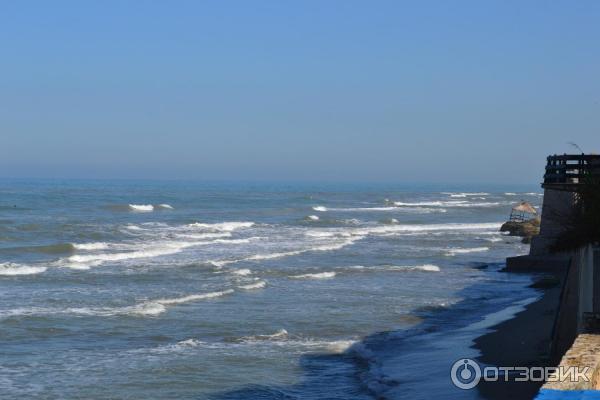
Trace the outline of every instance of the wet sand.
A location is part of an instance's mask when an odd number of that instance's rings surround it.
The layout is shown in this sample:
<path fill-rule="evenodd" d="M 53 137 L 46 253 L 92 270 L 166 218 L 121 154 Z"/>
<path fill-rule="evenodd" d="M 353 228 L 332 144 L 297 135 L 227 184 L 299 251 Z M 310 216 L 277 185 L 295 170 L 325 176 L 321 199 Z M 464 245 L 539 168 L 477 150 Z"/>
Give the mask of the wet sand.
<path fill-rule="evenodd" d="M 504 321 L 493 327 L 493 331 L 476 339 L 474 347 L 480 351 L 481 355 L 477 360 L 487 365 L 503 366 L 526 367 L 538 366 L 542 367 L 554 365 L 558 360 L 552 360 L 550 353 L 551 337 L 556 313 L 558 309 L 561 290 L 561 284 L 548 288 L 539 289 L 541 298 L 525 307 L 525 310 L 517 314 L 512 319 Z M 509 382 L 480 382 L 477 387 L 482 397 L 489 399 L 533 399 L 544 382 L 516 382 L 509 379 Z"/>

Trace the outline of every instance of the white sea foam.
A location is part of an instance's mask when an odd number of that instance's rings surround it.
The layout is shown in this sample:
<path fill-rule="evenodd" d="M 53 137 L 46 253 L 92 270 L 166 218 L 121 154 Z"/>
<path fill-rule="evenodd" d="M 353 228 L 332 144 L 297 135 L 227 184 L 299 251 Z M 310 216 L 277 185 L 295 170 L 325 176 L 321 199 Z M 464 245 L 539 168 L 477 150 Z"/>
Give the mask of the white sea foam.
<path fill-rule="evenodd" d="M 292 351 L 303 353 L 316 351 L 320 352 L 337 353 L 342 353 L 350 350 L 354 351 L 357 340 L 330 340 L 307 338 L 291 335 L 285 329 L 281 329 L 271 334 L 260 334 L 248 336 L 244 336 L 233 340 L 214 342 L 208 342 L 192 338 L 180 341 L 174 344 L 165 345 L 150 349 L 140 349 L 135 351 L 148 351 L 160 353 L 164 353 L 188 351 L 198 348 L 222 351 L 233 348 L 263 348 L 280 349 L 287 352 Z"/>
<path fill-rule="evenodd" d="M 105 249 L 109 247 L 108 243 L 102 242 L 92 242 L 88 243 L 74 243 L 72 244 L 75 249 L 80 250 L 100 250 Z"/>
<path fill-rule="evenodd" d="M 240 229 L 252 227 L 254 224 L 254 222 L 244 222 L 230 221 L 232 222 L 211 223 L 195 223 L 189 224 L 190 227 L 206 229 L 207 230 L 224 231 L 229 232 L 234 231 Z"/>
<path fill-rule="evenodd" d="M 113 309 L 113 314 L 126 314 L 146 316 L 154 316 L 162 313 L 166 311 L 166 306 L 175 305 L 220 297 L 234 292 L 233 288 L 227 290 L 219 291 L 199 294 L 195 294 L 176 298 L 166 298 L 148 301 L 134 306 Z"/>
<path fill-rule="evenodd" d="M 417 270 L 429 272 L 440 272 L 440 268 L 438 266 L 430 264 L 424 264 L 426 265 L 410 266 L 401 266 L 398 268 L 405 268 L 411 270 Z"/>
<path fill-rule="evenodd" d="M 145 205 L 139 204 L 128 204 L 129 208 L 133 211 L 140 212 L 149 212 L 154 210 L 154 206 L 149 204 Z"/>
<path fill-rule="evenodd" d="M 104 317 L 125 315 L 138 316 L 155 316 L 165 312 L 168 306 L 208 299 L 220 297 L 235 292 L 231 289 L 222 291 L 191 295 L 178 298 L 160 299 L 148 301 L 136 305 L 120 307 L 78 307 L 56 308 L 48 308 L 34 307 L 9 310 L 0 312 L 0 317 L 35 315 L 70 314 L 88 316 L 99 316 Z"/>
<path fill-rule="evenodd" d="M 232 289 L 228 289 L 226 290 L 206 293 L 190 295 L 176 298 L 170 298 L 154 300 L 143 304 L 151 304 L 155 303 L 163 305 L 173 305 L 191 302 L 201 300 L 219 297 L 229 294 L 233 293 L 235 291 Z"/>
<path fill-rule="evenodd" d="M 258 254 L 247 257 L 243 259 L 235 260 L 228 260 L 219 262 L 221 265 L 214 264 L 218 266 L 226 265 L 227 264 L 242 261 L 249 261 L 266 260 L 287 257 L 313 251 L 332 251 L 340 249 L 349 245 L 363 238 L 363 236 L 355 236 L 342 242 L 322 245 L 303 249 L 283 252 L 279 252 L 263 254 Z"/>
<path fill-rule="evenodd" d="M 292 250 L 268 253 L 260 253 L 241 258 L 209 261 L 213 265 L 220 267 L 230 264 L 246 261 L 253 261 L 268 260 L 298 255 L 303 253 L 315 251 L 334 251 L 350 245 L 363 238 L 369 235 L 383 235 L 433 233 L 448 231 L 469 231 L 478 232 L 484 230 L 496 230 L 500 227 L 501 223 L 449 223 L 447 224 L 427 224 L 401 225 L 397 224 L 391 225 L 381 225 L 362 228 L 356 228 L 341 230 L 311 230 L 304 233 L 306 236 L 318 238 L 332 238 L 331 243 L 325 244 L 318 244 L 303 248 Z"/>
<path fill-rule="evenodd" d="M 131 224 L 127 224 L 125 227 L 126 229 L 131 230 L 138 231 L 143 230 L 143 228 L 137 225 Z"/>
<path fill-rule="evenodd" d="M 232 271 L 233 274 L 242 276 L 246 276 L 251 274 L 253 272 L 249 269 L 239 269 Z"/>
<path fill-rule="evenodd" d="M 179 342 L 176 344 L 177 346 L 190 347 L 196 347 L 204 343 L 204 342 L 196 340 L 197 339 L 188 339 Z"/>
<path fill-rule="evenodd" d="M 155 316 L 160 314 L 166 311 L 166 307 L 162 304 L 155 302 L 150 302 L 146 303 L 143 303 L 139 305 L 130 307 L 126 307 L 116 311 L 117 314 L 127 314 L 143 316 Z"/>
<path fill-rule="evenodd" d="M 363 272 L 376 271 L 374 272 L 400 271 L 398 272 L 415 271 L 436 272 L 440 272 L 440 268 L 436 265 L 430 264 L 426 264 L 422 265 L 384 265 L 372 266 L 368 267 L 366 266 L 358 265 L 346 267 L 341 267 L 338 269 L 345 270 L 351 270 Z"/>
<path fill-rule="evenodd" d="M 398 207 L 394 207 L 389 206 L 385 207 L 361 207 L 339 208 L 327 208 L 327 210 L 331 211 L 352 212 L 359 212 L 380 211 L 398 211 Z M 316 210 L 319 211 L 326 211 L 324 210 Z"/>
<path fill-rule="evenodd" d="M 320 238 L 332 237 L 336 236 L 336 232 L 324 231 L 308 231 L 304 233 L 306 236 Z"/>
<path fill-rule="evenodd" d="M 397 207 L 396 209 L 401 211 L 405 213 L 421 214 L 440 213 L 446 213 L 447 209 L 446 208 L 436 207 L 433 208 L 429 207 L 423 207 L 419 206 L 415 207 L 409 207 L 403 206 L 405 207 Z"/>
<path fill-rule="evenodd" d="M 513 192 L 508 192 L 504 193 L 506 196 L 516 196 L 517 194 Z"/>
<path fill-rule="evenodd" d="M 445 224 L 417 224 L 395 225 L 378 226 L 374 227 L 360 228 L 353 231 L 353 234 L 358 235 L 380 234 L 393 233 L 415 233 L 422 232 L 445 231 L 468 231 L 491 230 L 496 230 L 500 228 L 501 224 L 499 223 L 449 223 Z"/>
<path fill-rule="evenodd" d="M 199 240 L 206 239 L 211 239 L 220 238 L 231 237 L 233 233 L 229 232 L 221 232 L 219 233 L 192 233 L 178 234 L 175 236 L 182 238 L 195 239 Z"/>
<path fill-rule="evenodd" d="M 501 205 L 503 203 L 497 202 L 472 202 L 465 200 L 452 200 L 450 201 L 433 201 L 411 202 L 394 202 L 395 205 L 399 207 L 419 207 L 423 206 L 428 207 L 492 207 Z"/>
<path fill-rule="evenodd" d="M 409 207 L 397 205 L 392 206 L 370 207 L 355 207 L 333 208 L 317 207 L 313 207 L 314 210 L 319 211 L 349 212 L 378 212 L 391 211 L 407 213 L 423 214 L 434 213 L 434 212 L 441 213 L 447 212 L 447 210 L 439 208 L 415 207 Z"/>
<path fill-rule="evenodd" d="M 62 262 L 59 260 L 58 262 L 59 266 L 64 267 L 75 270 L 88 270 L 92 267 L 102 264 L 102 262 L 100 261 L 95 261 L 93 262 L 89 261 L 84 263 L 76 262 Z"/>
<path fill-rule="evenodd" d="M 242 261 L 247 260 L 249 261 L 266 260 L 279 258 L 291 256 L 300 254 L 309 250 L 295 250 L 293 251 L 279 252 L 263 254 L 258 254 L 250 256 L 244 259 L 237 261 Z"/>
<path fill-rule="evenodd" d="M 170 205 L 165 203 L 161 204 L 158 205 L 159 208 L 168 209 L 172 209 L 174 208 Z"/>
<path fill-rule="evenodd" d="M 320 273 L 311 273 L 305 274 L 288 276 L 291 278 L 296 279 L 327 279 L 332 278 L 336 276 L 336 272 L 322 272 Z"/>
<path fill-rule="evenodd" d="M 443 192 L 443 193 L 455 198 L 465 198 L 471 196 L 484 196 L 489 195 L 489 193 L 483 192 L 462 192 L 458 193 L 448 192 Z"/>
<path fill-rule="evenodd" d="M 45 272 L 47 268 L 38 266 L 30 266 L 13 263 L 8 262 L 6 263 L 0 263 L 0 276 L 7 276 L 30 275 L 37 274 Z"/>
<path fill-rule="evenodd" d="M 274 346 L 288 348 L 298 348 L 304 351 L 326 351 L 332 353 L 342 353 L 349 350 L 352 346 L 356 344 L 357 340 L 330 340 L 307 338 L 294 335 L 290 335 L 286 329 L 281 329 L 272 334 L 246 336 L 234 341 L 231 345 L 267 346 Z"/>
<path fill-rule="evenodd" d="M 106 253 L 79 255 L 74 255 L 62 260 L 61 265 L 67 267 L 75 269 L 87 269 L 84 267 L 96 266 L 106 262 L 129 260 L 129 259 L 150 258 L 177 253 L 178 252 L 192 244 L 188 243 L 181 243 L 177 244 L 165 244 L 161 246 L 150 247 L 144 250 L 110 253 Z"/>
<path fill-rule="evenodd" d="M 501 242 L 503 239 L 499 237 L 493 237 L 489 238 L 486 238 L 484 239 L 490 242 Z"/>
<path fill-rule="evenodd" d="M 311 208 L 315 211 L 324 212 L 328 211 L 328 209 L 326 207 L 322 206 L 315 206 Z"/>
<path fill-rule="evenodd" d="M 254 283 L 243 285 L 241 285 L 237 288 L 241 289 L 246 290 L 252 290 L 264 288 L 266 286 L 266 282 L 260 280 Z"/>
<path fill-rule="evenodd" d="M 178 253 L 190 247 L 204 246 L 216 244 L 232 245 L 248 243 L 261 237 L 253 237 L 237 239 L 222 239 L 219 237 L 228 237 L 232 234 L 228 232 L 222 233 L 208 233 L 192 235 L 176 235 L 176 237 L 183 237 L 201 239 L 218 238 L 213 240 L 177 241 L 157 241 L 146 244 L 122 244 L 118 245 L 120 251 L 114 252 L 105 252 L 85 254 L 77 254 L 58 260 L 57 265 L 63 267 L 82 270 L 109 262 L 114 262 L 138 259 L 152 258 L 174 254 Z M 105 247 L 112 247 L 108 245 Z"/>
<path fill-rule="evenodd" d="M 245 336 L 235 340 L 235 342 L 250 343 L 258 341 L 284 340 L 288 338 L 288 331 L 285 329 L 281 329 L 272 334 L 268 334 Z"/>
<path fill-rule="evenodd" d="M 147 302 L 136 305 L 110 308 L 111 307 L 93 308 L 84 307 L 78 308 L 68 308 L 64 309 L 64 314 L 71 314 L 95 316 L 100 316 L 104 317 L 124 315 L 143 316 L 156 316 L 166 311 L 166 307 L 160 303 L 152 302 Z"/>
<path fill-rule="evenodd" d="M 124 315 L 128 315 L 151 316 L 160 314 L 166 310 L 165 306 L 155 303 L 144 303 L 139 305 L 123 307 L 77 307 L 55 308 L 31 307 L 0 311 L 0 317 L 28 316 L 47 315 L 67 315 L 90 316 L 97 316 L 106 317 Z"/>
<path fill-rule="evenodd" d="M 432 201 L 410 202 L 394 202 L 395 205 L 400 207 L 407 206 L 411 207 L 418 206 L 457 206 L 467 204 L 470 202 L 466 201 L 460 201 Z"/>
<path fill-rule="evenodd" d="M 307 218 L 312 221 L 318 221 L 319 219 L 319 217 L 315 215 L 309 215 Z"/>
<path fill-rule="evenodd" d="M 260 237 L 249 237 L 251 238 L 233 239 L 217 239 L 210 242 L 206 242 L 206 244 L 242 244 L 249 243 L 254 240 L 258 239 Z"/>
<path fill-rule="evenodd" d="M 358 342 L 355 340 L 334 340 L 336 341 L 316 342 L 319 344 L 323 344 L 326 349 L 333 353 L 343 353 L 349 350 L 353 346 Z"/>
<path fill-rule="evenodd" d="M 477 252 L 484 252 L 489 250 L 489 247 L 478 247 L 474 248 L 453 248 L 448 250 L 446 254 L 446 255 L 453 256 L 459 254 L 465 254 Z"/>

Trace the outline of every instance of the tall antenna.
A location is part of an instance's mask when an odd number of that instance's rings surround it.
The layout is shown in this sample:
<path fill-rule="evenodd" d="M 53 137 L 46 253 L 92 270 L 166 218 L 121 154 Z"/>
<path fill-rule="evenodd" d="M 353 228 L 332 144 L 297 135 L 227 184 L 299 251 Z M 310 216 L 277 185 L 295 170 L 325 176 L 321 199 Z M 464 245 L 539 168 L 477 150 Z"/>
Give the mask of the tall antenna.
<path fill-rule="evenodd" d="M 572 142 L 567 142 L 567 144 L 568 144 L 580 151 L 583 155 L 584 153 L 584 152 L 576 143 Z"/>

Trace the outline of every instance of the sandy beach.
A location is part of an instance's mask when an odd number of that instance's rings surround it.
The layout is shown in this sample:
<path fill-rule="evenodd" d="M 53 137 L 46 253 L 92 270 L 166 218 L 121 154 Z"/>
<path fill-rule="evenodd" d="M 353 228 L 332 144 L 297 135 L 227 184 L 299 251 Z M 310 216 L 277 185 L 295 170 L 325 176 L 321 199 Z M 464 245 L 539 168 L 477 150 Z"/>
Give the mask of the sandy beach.
<path fill-rule="evenodd" d="M 541 297 L 536 301 L 526 306 L 524 311 L 516 314 L 514 318 L 504 321 L 493 327 L 493 331 L 475 339 L 475 348 L 481 351 L 481 356 L 477 359 L 481 364 L 500 366 L 528 367 L 535 366 L 545 367 L 555 365 L 558 360 L 551 359 L 550 352 L 551 335 L 561 292 L 561 284 L 551 287 L 537 289 Z M 477 387 L 483 397 L 489 399 L 533 399 L 543 383 L 539 382 L 517 382 L 509 379 L 509 381 L 489 382 L 481 381 Z"/>

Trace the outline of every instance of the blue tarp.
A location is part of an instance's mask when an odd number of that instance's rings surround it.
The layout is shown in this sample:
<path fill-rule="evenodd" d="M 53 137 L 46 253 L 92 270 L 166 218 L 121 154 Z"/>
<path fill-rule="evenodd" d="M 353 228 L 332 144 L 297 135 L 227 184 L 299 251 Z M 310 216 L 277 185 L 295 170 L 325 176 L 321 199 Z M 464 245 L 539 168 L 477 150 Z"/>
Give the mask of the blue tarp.
<path fill-rule="evenodd" d="M 542 389 L 538 394 L 534 400 L 595 400 L 600 400 L 600 390 L 591 390 L 569 391 Z"/>

